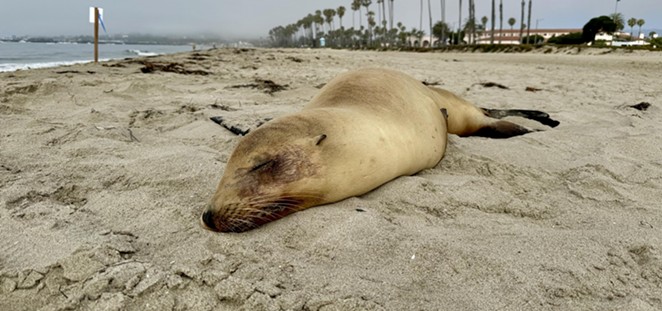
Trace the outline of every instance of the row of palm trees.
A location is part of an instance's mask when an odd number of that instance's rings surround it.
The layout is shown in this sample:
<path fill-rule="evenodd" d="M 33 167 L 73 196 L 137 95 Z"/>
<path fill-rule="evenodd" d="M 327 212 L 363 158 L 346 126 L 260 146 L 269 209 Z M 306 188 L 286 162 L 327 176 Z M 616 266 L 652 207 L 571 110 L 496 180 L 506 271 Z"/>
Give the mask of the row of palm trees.
<path fill-rule="evenodd" d="M 634 26 L 638 26 L 639 28 L 639 32 L 637 37 L 638 39 L 641 35 L 641 29 L 644 24 L 645 24 L 645 20 L 643 19 L 639 19 L 632 17 L 627 20 L 627 25 L 631 27 L 630 36 L 631 37 L 635 37 L 633 36 L 634 30 Z M 610 16 L 617 26 L 617 30 L 623 30 L 625 27 L 625 22 L 626 22 L 622 13 L 614 13 L 610 15 Z"/>
<path fill-rule="evenodd" d="M 343 25 L 342 20 L 346 13 L 346 7 L 340 6 L 336 9 L 330 9 L 318 10 L 304 17 L 295 23 L 285 26 L 279 26 L 272 29 L 269 34 L 273 44 L 279 46 L 314 46 L 318 43 L 316 39 L 324 36 L 328 45 L 343 46 L 362 46 L 380 44 L 407 45 L 411 37 L 419 38 L 418 43 L 425 34 L 423 27 L 424 0 L 420 0 L 420 17 L 419 28 L 413 28 L 409 31 L 400 23 L 394 24 L 394 0 L 376 0 L 377 13 L 371 10 L 372 0 L 352 0 L 350 7 L 352 11 L 352 27 L 347 29 Z M 469 16 L 465 24 L 460 23 L 457 29 L 451 30 L 445 22 L 445 0 L 441 0 L 442 14 L 440 32 L 434 32 L 432 23 L 431 0 L 427 0 L 429 16 L 429 33 L 435 35 L 439 40 L 439 44 L 456 43 L 464 43 L 459 38 L 467 36 L 469 45 L 477 43 L 477 33 L 486 29 L 487 21 L 491 20 L 490 44 L 495 42 L 495 33 L 496 11 L 495 0 L 492 0 L 491 19 L 485 16 L 481 19 L 482 23 L 482 28 L 477 24 L 475 14 L 475 0 L 468 0 Z M 526 2 L 522 0 L 522 15 L 520 21 L 520 38 L 524 37 L 524 30 L 527 29 L 527 38 L 530 32 L 532 0 L 528 1 L 528 22 L 524 24 Z M 499 0 L 499 32 L 503 31 L 503 0 Z M 463 1 L 459 0 L 459 20 L 462 21 Z M 512 30 L 516 22 L 515 18 L 511 17 L 507 20 Z M 337 15 L 339 23 L 339 29 L 335 28 L 335 19 Z M 360 25 L 356 26 L 356 15 L 358 11 Z M 366 26 L 363 25 L 365 15 Z"/>
<path fill-rule="evenodd" d="M 520 41 L 524 38 L 524 32 L 526 29 L 526 39 L 530 39 L 530 31 L 532 7 L 532 0 L 528 0 L 528 19 L 526 23 L 524 23 L 526 7 L 526 0 L 521 0 L 521 7 L 520 31 L 519 35 Z M 470 44 L 476 44 L 477 39 L 476 30 L 475 0 L 469 0 L 469 17 L 464 29 L 469 30 L 469 35 L 468 39 Z M 487 22 L 491 20 L 490 35 L 490 44 L 495 44 L 496 22 L 496 5 L 495 0 L 491 0 L 491 19 L 484 15 L 481 19 L 482 30 L 487 30 Z M 499 27 L 498 32 L 503 33 L 503 0 L 500 0 L 498 5 L 499 15 Z M 516 24 L 516 20 L 514 17 L 510 17 L 507 21 L 512 30 L 514 25 Z M 459 20 L 461 20 L 462 12 L 462 0 L 459 0 L 460 8 L 460 15 Z M 503 36 L 499 36 L 500 39 Z"/>
<path fill-rule="evenodd" d="M 644 24 L 645 24 L 645 20 L 643 19 L 630 18 L 627 22 L 628 24 L 631 28 L 630 36 L 633 37 L 633 29 L 636 24 L 639 28 L 639 32 L 637 37 L 638 39 L 641 35 L 641 29 Z"/>

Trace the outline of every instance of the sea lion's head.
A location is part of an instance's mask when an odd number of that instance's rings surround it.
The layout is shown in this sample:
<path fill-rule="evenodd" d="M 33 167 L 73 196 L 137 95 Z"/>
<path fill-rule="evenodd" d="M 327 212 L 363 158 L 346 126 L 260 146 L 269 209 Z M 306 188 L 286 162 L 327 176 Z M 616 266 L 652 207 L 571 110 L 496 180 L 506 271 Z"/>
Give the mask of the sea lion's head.
<path fill-rule="evenodd" d="M 327 137 L 316 126 L 305 122 L 285 119 L 271 121 L 251 132 L 241 140 L 230 157 L 220 182 L 208 208 L 203 213 L 201 219 L 203 226 L 212 231 L 227 232 L 241 232 L 252 229 L 290 214 L 322 202 L 324 182 L 321 150 Z"/>

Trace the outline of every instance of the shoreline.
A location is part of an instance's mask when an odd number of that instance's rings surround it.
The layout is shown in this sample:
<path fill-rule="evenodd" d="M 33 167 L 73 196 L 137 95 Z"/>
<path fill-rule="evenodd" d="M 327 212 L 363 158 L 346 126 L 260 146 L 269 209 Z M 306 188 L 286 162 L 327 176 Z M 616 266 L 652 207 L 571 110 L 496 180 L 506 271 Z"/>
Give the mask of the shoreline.
<path fill-rule="evenodd" d="M 552 54 L 575 55 L 605 55 L 609 54 L 624 55 L 632 54 L 635 55 L 645 55 L 649 53 L 654 54 L 662 51 L 658 49 L 623 47 L 601 47 L 579 46 L 566 46 L 544 45 L 535 46 L 531 45 L 524 46 L 516 45 L 505 46 L 495 45 L 478 45 L 476 46 L 468 46 L 441 48 L 418 48 L 376 49 L 334 49 L 330 48 L 312 49 L 321 51 L 328 50 L 332 50 L 352 52 L 390 52 L 413 53 L 424 53 L 491 54 Z M 70 61 L 61 61 L 25 64 L 4 63 L 0 63 L 0 73 L 5 72 L 13 72 L 19 70 L 27 70 L 68 66 L 93 62 L 92 60 L 72 60 Z M 136 54 L 122 57 L 100 59 L 100 62 L 115 61 L 130 58 L 149 57 L 191 52 L 192 53 L 216 49 L 215 48 L 202 46 L 202 48 L 190 51 L 181 51 L 162 54 L 164 53 L 145 52 L 138 50 L 126 50 Z M 249 49 L 272 50 L 310 50 L 305 48 L 298 49 L 294 48 L 287 49 L 279 48 L 253 47 L 244 47 Z M 217 49 L 236 49 L 241 47 L 221 47 Z M 184 45 L 171 45 L 174 46 L 186 46 Z M 161 46 L 157 44 L 154 46 Z"/>
<path fill-rule="evenodd" d="M 10 43 L 0 45 L 0 72 L 12 72 L 18 70 L 25 70 L 63 66 L 67 66 L 86 63 L 93 62 L 92 51 L 87 51 L 92 48 L 93 44 L 68 44 L 46 43 Z M 101 54 L 100 61 L 121 60 L 121 59 L 172 54 L 177 53 L 187 52 L 191 50 L 191 46 L 173 45 L 133 45 L 108 44 L 101 46 Z M 208 48 L 206 45 L 201 48 Z"/>

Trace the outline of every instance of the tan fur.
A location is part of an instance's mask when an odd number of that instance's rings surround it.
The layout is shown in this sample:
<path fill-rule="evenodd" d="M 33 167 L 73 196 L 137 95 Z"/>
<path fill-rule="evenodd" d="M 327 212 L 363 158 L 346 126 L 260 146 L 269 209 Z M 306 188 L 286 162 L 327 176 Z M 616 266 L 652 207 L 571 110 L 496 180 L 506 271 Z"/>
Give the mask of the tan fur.
<path fill-rule="evenodd" d="M 439 107 L 447 109 L 448 113 L 448 133 L 460 136 L 468 136 L 474 133 L 487 124 L 497 121 L 486 116 L 481 108 L 477 107 L 465 100 L 459 97 L 453 93 L 443 89 L 430 87 L 430 89 L 436 93 L 435 100 Z"/>
<path fill-rule="evenodd" d="M 484 116 L 483 111 L 449 92 L 439 89 L 431 89 L 409 76 L 395 71 L 383 69 L 363 69 L 340 75 L 328 83 L 301 112 L 270 121 L 244 137 L 231 156 L 208 211 L 203 216 L 203 223 L 217 231 L 244 231 L 308 207 L 334 202 L 353 196 L 361 195 L 399 176 L 410 175 L 436 165 L 444 155 L 448 132 L 466 136 L 493 120 Z M 440 109 L 445 108 L 448 113 L 448 124 Z"/>

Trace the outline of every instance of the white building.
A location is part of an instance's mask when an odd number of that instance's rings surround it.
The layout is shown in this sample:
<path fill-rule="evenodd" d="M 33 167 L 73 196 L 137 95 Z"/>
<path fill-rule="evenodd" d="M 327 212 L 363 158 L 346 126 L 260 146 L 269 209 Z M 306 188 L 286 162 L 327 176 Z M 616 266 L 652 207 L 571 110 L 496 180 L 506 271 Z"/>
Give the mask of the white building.
<path fill-rule="evenodd" d="M 500 32 L 498 29 L 495 29 L 494 44 L 520 44 L 520 29 L 505 29 Z M 530 36 L 540 35 L 546 41 L 553 37 L 564 35 L 577 32 L 582 32 L 582 29 L 531 29 L 529 33 Z M 480 44 L 490 44 L 491 40 L 491 30 L 487 30 L 484 32 L 478 34 L 477 42 Z M 523 37 L 527 37 L 527 31 L 526 28 L 523 32 Z"/>
<path fill-rule="evenodd" d="M 640 34 L 638 38 L 630 36 L 630 33 L 622 32 L 617 32 L 612 35 L 607 34 L 603 33 L 596 34 L 596 41 L 601 40 L 606 41 L 606 44 L 610 46 L 614 46 L 618 47 L 623 46 L 638 46 L 649 45 L 650 43 L 645 41 L 645 34 Z M 625 39 L 618 39 L 621 38 L 629 38 L 629 40 Z"/>
<path fill-rule="evenodd" d="M 495 30 L 494 44 L 502 44 L 515 45 L 520 44 L 520 31 L 518 30 L 503 29 L 500 33 L 499 30 Z M 575 32 L 582 32 L 582 29 L 532 29 L 530 32 L 530 36 L 539 35 L 543 37 L 546 41 L 555 36 L 566 35 Z M 409 45 L 414 46 L 429 47 L 431 40 L 430 36 L 426 35 L 421 38 L 421 44 L 419 44 L 418 38 L 413 36 L 409 38 Z M 489 30 L 477 32 L 477 44 L 490 44 L 491 40 L 491 31 Z M 433 46 L 438 46 L 438 38 L 432 38 Z M 463 40 L 466 44 L 469 39 L 466 33 Z M 525 28 L 522 36 L 527 37 L 527 32 Z"/>
<path fill-rule="evenodd" d="M 636 40 L 624 41 L 615 40 L 616 37 L 630 36 L 628 33 L 617 33 L 614 34 L 598 33 L 595 38 L 596 41 L 605 41 L 607 45 L 620 46 L 625 46 L 648 45 L 649 43 L 644 40 L 644 35 L 642 34 Z M 515 45 L 520 44 L 520 30 L 512 29 L 505 29 L 500 32 L 497 28 L 494 35 L 494 44 L 500 44 Z M 581 33 L 583 29 L 531 29 L 529 35 L 532 36 L 539 35 L 543 37 L 545 42 L 554 37 L 565 35 L 572 33 Z M 432 46 L 438 46 L 438 38 L 426 35 L 421 38 L 420 43 L 418 37 L 412 36 L 408 38 L 409 46 L 418 47 L 429 47 L 432 40 Z M 491 44 L 491 30 L 482 31 L 477 33 L 477 44 Z M 469 39 L 465 34 L 463 41 L 467 43 Z M 527 36 L 526 28 L 523 32 L 523 38 Z M 653 37 L 657 37 L 656 33 Z"/>

